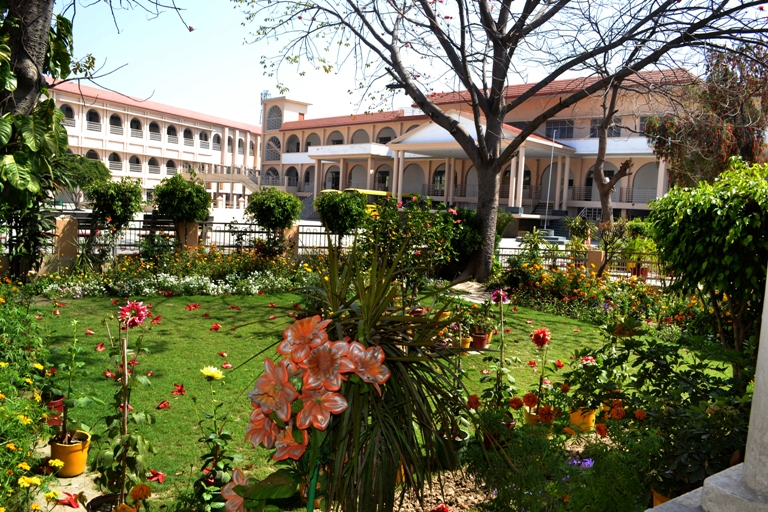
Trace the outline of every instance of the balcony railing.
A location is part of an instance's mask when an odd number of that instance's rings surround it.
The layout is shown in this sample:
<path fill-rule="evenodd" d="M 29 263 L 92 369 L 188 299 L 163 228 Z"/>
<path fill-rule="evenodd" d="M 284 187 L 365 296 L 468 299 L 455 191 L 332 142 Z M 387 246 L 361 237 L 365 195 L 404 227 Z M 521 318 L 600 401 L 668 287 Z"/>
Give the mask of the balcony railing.
<path fill-rule="evenodd" d="M 298 185 L 298 178 L 292 177 L 287 177 L 286 180 L 286 186 L 289 187 L 297 187 Z"/>
<path fill-rule="evenodd" d="M 280 183 L 280 178 L 278 177 L 268 177 L 266 176 L 262 178 L 261 183 L 264 186 L 278 186 L 282 183 Z"/>
<path fill-rule="evenodd" d="M 177 172 L 177 168 L 173 167 L 166 167 L 166 174 L 169 175 L 175 175 Z"/>
<path fill-rule="evenodd" d="M 172 135 L 168 135 L 167 138 L 168 143 L 173 144 L 178 144 L 178 136 Z"/>
<path fill-rule="evenodd" d="M 194 145 L 194 139 L 188 138 L 184 138 L 184 145 L 187 146 L 193 147 Z"/>
<path fill-rule="evenodd" d="M 422 187 L 422 194 L 432 196 L 445 196 L 445 184 L 436 184 L 438 185 L 432 184 L 423 184 Z"/>
<path fill-rule="evenodd" d="M 129 163 L 129 171 L 132 172 L 141 173 L 142 171 L 142 165 L 140 164 Z"/>
<path fill-rule="evenodd" d="M 612 201 L 617 202 L 640 203 L 644 204 L 656 198 L 656 189 L 640 187 L 634 188 L 622 188 L 613 190 L 611 197 Z M 580 186 L 578 187 L 572 187 L 571 199 L 577 201 L 599 201 L 599 196 L 597 192 L 593 187 Z"/>
<path fill-rule="evenodd" d="M 149 136 L 150 140 L 155 141 L 161 141 L 161 134 L 158 132 L 149 132 Z"/>
<path fill-rule="evenodd" d="M 149 174 L 159 174 L 161 173 L 161 169 L 160 166 L 154 165 L 150 165 L 149 164 L 148 169 Z"/>
<path fill-rule="evenodd" d="M 143 131 L 139 129 L 133 129 L 133 127 L 130 131 L 131 137 L 134 138 L 143 138 Z"/>
<path fill-rule="evenodd" d="M 209 141 L 205 141 L 201 140 L 199 144 L 201 149 L 209 149 Z"/>
<path fill-rule="evenodd" d="M 249 156 L 253 156 L 254 154 L 254 153 L 253 149 L 249 149 L 249 153 L 248 154 Z"/>
<path fill-rule="evenodd" d="M 101 130 L 101 124 L 97 122 L 86 121 L 86 126 L 88 131 L 93 131 L 100 132 Z"/>
<path fill-rule="evenodd" d="M 62 120 L 62 124 L 65 126 L 71 127 L 75 127 L 75 119 L 71 118 L 66 118 Z"/>
<path fill-rule="evenodd" d="M 109 161 L 108 164 L 109 169 L 113 171 L 122 171 L 122 162 Z"/>
<path fill-rule="evenodd" d="M 656 198 L 656 188 L 647 188 L 637 187 L 635 188 L 622 188 L 622 192 L 625 202 L 636 203 L 647 203 Z"/>
<path fill-rule="evenodd" d="M 110 134 L 117 135 L 123 135 L 124 131 L 123 127 L 122 126 L 118 126 L 110 125 L 109 132 L 110 130 Z"/>
<path fill-rule="evenodd" d="M 388 185 L 384 183 L 376 183 L 374 186 L 374 190 L 381 191 L 388 191 L 389 189 Z"/>
<path fill-rule="evenodd" d="M 221 144 L 219 143 L 213 143 L 212 145 L 212 149 L 215 151 L 221 151 Z"/>
<path fill-rule="evenodd" d="M 238 154 L 240 155 L 244 155 L 244 148 L 240 147 L 238 147 Z"/>

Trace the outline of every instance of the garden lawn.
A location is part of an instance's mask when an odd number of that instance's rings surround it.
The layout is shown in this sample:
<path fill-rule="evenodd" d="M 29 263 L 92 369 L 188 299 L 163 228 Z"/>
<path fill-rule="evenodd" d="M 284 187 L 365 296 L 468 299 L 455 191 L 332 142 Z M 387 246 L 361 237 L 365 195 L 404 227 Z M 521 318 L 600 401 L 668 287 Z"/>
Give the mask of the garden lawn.
<path fill-rule="evenodd" d="M 131 402 L 136 411 L 154 412 L 158 423 L 140 428 L 159 452 L 148 460 L 148 467 L 167 474 L 164 485 L 153 484 L 153 492 L 162 493 L 176 487 L 175 494 L 200 475 L 199 457 L 204 453 L 204 446 L 197 440 L 211 430 L 210 422 L 200 427 L 201 412 L 211 410 L 211 395 L 209 385 L 199 370 L 205 366 L 221 367 L 227 361 L 235 367 L 224 371 L 225 380 L 214 382 L 215 399 L 224 403 L 223 410 L 231 413 L 226 427 L 234 433 L 228 452 L 241 454 L 248 472 L 258 478 L 266 476 L 273 469 L 268 451 L 254 448 L 243 441 L 251 409 L 247 393 L 261 372 L 265 355 L 275 358 L 274 344 L 280 339 L 281 331 L 294 320 L 288 314 L 301 297 L 288 293 L 257 296 L 150 297 L 142 300 L 152 304 L 152 313 L 163 320 L 146 331 L 146 344 L 150 354 L 140 356 L 134 370 L 143 374 L 152 371 L 150 387 L 141 386 L 133 391 Z M 95 424 L 100 417 L 109 412 L 117 383 L 103 375 L 104 370 L 118 371 L 109 361 L 108 351 L 96 351 L 98 343 L 109 345 L 104 319 L 111 314 L 110 329 L 114 334 L 118 327 L 115 318 L 124 299 L 114 306 L 110 297 L 71 300 L 57 308 L 54 301 L 39 300 L 30 312 L 39 314 L 41 323 L 49 334 L 55 364 L 63 361 L 72 338 L 72 321 L 76 320 L 79 343 L 87 350 L 80 356 L 88 372 L 75 382 L 75 394 L 93 395 L 107 402 L 106 406 L 95 405 L 73 410 L 71 414 L 76 423 Z M 512 314 L 510 305 L 505 316 L 509 355 L 521 358 L 512 367 L 521 394 L 537 385 L 539 375 L 527 364 L 530 359 L 542 360 L 528 336 L 535 329 L 547 326 L 553 333 L 547 360 L 561 359 L 567 365 L 569 355 L 577 348 L 600 345 L 598 329 L 588 324 L 522 308 Z M 460 358 L 468 374 L 465 383 L 471 393 L 479 393 L 487 384 L 480 384 L 481 370 L 488 367 L 479 354 Z M 175 384 L 183 384 L 187 395 L 173 395 Z M 130 348 L 139 332 L 138 328 L 128 331 Z M 500 335 L 495 335 L 490 349 L 498 349 Z M 167 409 L 156 409 L 166 399 L 171 407 Z M 188 304 L 200 304 L 197 309 L 187 310 Z M 218 331 L 210 330 L 214 322 L 221 325 Z M 104 428 L 98 423 L 94 430 L 98 432 Z M 85 335 L 86 329 L 94 331 L 94 335 Z M 91 457 L 98 447 L 91 446 Z M 558 381 L 548 373 L 550 380 Z"/>

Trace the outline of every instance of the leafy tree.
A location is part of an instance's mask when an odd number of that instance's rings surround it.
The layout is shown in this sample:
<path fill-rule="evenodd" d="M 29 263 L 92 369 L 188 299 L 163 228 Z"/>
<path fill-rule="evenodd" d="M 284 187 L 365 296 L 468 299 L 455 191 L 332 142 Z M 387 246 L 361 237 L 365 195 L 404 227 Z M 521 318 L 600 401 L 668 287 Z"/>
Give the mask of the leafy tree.
<path fill-rule="evenodd" d="M 646 135 L 657 156 L 666 160 L 670 177 L 673 183 L 690 186 L 702 180 L 712 181 L 729 166 L 729 157 L 738 156 L 749 162 L 760 162 L 764 160 L 765 134 L 768 129 L 768 89 L 764 86 L 768 78 L 768 53 L 764 48 L 755 46 L 741 46 L 730 52 L 712 51 L 707 56 L 707 72 L 705 80 L 689 86 L 689 100 L 682 108 L 682 112 L 650 118 L 646 124 Z"/>
<path fill-rule="evenodd" d="M 341 238 L 362 226 L 368 214 L 367 209 L 367 200 L 366 195 L 356 192 L 325 193 L 316 198 L 313 204 L 319 215 L 322 222 L 330 233 L 337 235 L 337 247 L 341 246 Z"/>
<path fill-rule="evenodd" d="M 121 180 L 95 184 L 87 189 L 88 194 L 92 201 L 92 218 L 96 224 L 105 224 L 114 231 L 119 231 L 126 227 L 136 214 L 141 211 L 143 205 L 141 183 L 137 180 L 124 178 Z"/>
<path fill-rule="evenodd" d="M 162 180 L 160 184 L 154 188 L 154 202 L 160 215 L 172 219 L 176 222 L 189 222 L 207 220 L 209 212 L 212 201 L 211 195 L 206 191 L 202 180 L 192 175 L 188 181 L 181 174 L 177 174 L 172 177 Z"/>
<path fill-rule="evenodd" d="M 302 202 L 295 195 L 281 191 L 274 187 L 265 187 L 255 194 L 251 195 L 250 201 L 245 211 L 246 215 L 250 217 L 260 226 L 268 231 L 268 240 L 273 247 L 277 247 L 282 242 L 283 232 L 299 220 L 302 209 Z"/>
<path fill-rule="evenodd" d="M 721 174 L 713 183 L 701 182 L 694 188 L 674 188 L 665 196 L 653 202 L 649 220 L 653 223 L 652 234 L 658 248 L 660 259 L 677 278 L 676 285 L 684 292 L 697 295 L 713 312 L 719 339 L 725 349 L 744 355 L 744 360 L 734 356 L 733 365 L 735 375 L 741 375 L 745 365 L 752 367 L 756 361 L 758 331 L 766 281 L 766 265 L 768 255 L 768 165 L 748 164 L 737 158 L 731 158 L 729 169 Z"/>
<path fill-rule="evenodd" d="M 695 0 L 640 0 L 618 3 L 613 0 L 531 0 L 524 2 L 458 0 L 455 4 L 425 0 L 406 2 L 376 0 L 364 4 L 331 0 L 232 0 L 245 7 L 248 20 L 256 20 L 255 41 L 268 41 L 272 55 L 261 57 L 266 74 L 276 77 L 282 63 L 313 66 L 331 73 L 337 64 L 356 65 L 356 82 L 374 108 L 402 90 L 436 124 L 450 133 L 478 171 L 478 212 L 483 238 L 481 263 L 474 275 L 483 281 L 491 274 L 494 257 L 494 236 L 502 171 L 530 134 L 555 115 L 566 112 L 582 100 L 607 93 L 611 87 L 666 59 L 668 66 L 673 55 L 729 40 L 761 41 L 768 28 L 757 11 L 758 1 L 701 3 Z M 546 93 L 548 85 L 572 72 L 591 75 L 589 79 L 577 80 L 541 108 L 514 140 L 504 139 L 503 123 L 538 93 Z M 466 103 L 474 119 L 474 126 L 466 126 L 439 106 L 445 99 L 444 90 L 454 90 L 453 103 Z M 541 78 L 524 88 L 508 91 L 506 87 L 520 70 L 536 69 Z M 274 45 L 275 39 L 282 40 L 283 46 Z"/>
<path fill-rule="evenodd" d="M 64 154 L 53 160 L 52 167 L 59 173 L 68 178 L 68 186 L 63 189 L 69 197 L 74 205 L 75 209 L 79 208 L 83 195 L 84 190 L 97 183 L 104 182 L 110 179 L 111 173 L 107 167 L 100 161 L 91 160 L 80 155 Z"/>

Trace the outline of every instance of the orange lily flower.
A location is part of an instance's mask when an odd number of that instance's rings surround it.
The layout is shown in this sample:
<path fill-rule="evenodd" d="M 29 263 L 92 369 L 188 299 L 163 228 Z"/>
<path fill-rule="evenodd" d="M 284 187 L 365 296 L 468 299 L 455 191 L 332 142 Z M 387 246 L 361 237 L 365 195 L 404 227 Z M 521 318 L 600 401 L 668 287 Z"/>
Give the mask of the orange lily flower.
<path fill-rule="evenodd" d="M 308 434 L 306 430 L 302 430 L 303 438 L 303 443 L 297 443 L 293 436 L 293 427 L 292 423 L 288 423 L 278 436 L 276 443 L 276 450 L 272 457 L 274 461 L 284 460 L 289 458 L 297 460 L 303 455 L 309 440 Z"/>
<path fill-rule="evenodd" d="M 390 370 L 383 364 L 385 357 L 383 350 L 377 346 L 366 348 L 358 342 L 351 342 L 347 358 L 351 359 L 355 367 L 354 372 L 366 382 L 373 384 L 378 393 L 381 395 L 381 391 L 378 385 L 384 383 L 390 378 Z"/>
<path fill-rule="evenodd" d="M 354 371 L 354 363 L 346 357 L 349 350 L 350 344 L 343 342 L 330 342 L 316 348 L 312 351 L 303 363 L 306 369 L 303 377 L 305 389 L 320 389 L 324 387 L 330 391 L 337 391 L 341 388 L 342 373 L 348 373 Z"/>
<path fill-rule="evenodd" d="M 284 365 L 275 365 L 269 358 L 265 358 L 264 367 L 265 374 L 258 378 L 253 390 L 248 394 L 254 406 L 261 406 L 265 414 L 267 415 L 274 411 L 279 419 L 283 421 L 289 421 L 291 414 L 291 403 L 297 398 L 298 394 L 289 381 L 289 375 Z"/>
<path fill-rule="evenodd" d="M 321 345 L 326 342 L 328 338 L 325 328 L 330 322 L 330 320 L 321 321 L 321 317 L 318 315 L 298 320 L 283 331 L 283 339 L 276 348 L 277 352 L 283 355 L 290 356 L 296 362 L 303 362 L 309 355 L 311 350 Z"/>
<path fill-rule="evenodd" d="M 261 407 L 255 407 L 250 417 L 250 427 L 245 436 L 245 441 L 249 441 L 255 448 L 261 444 L 267 449 L 273 448 L 280 430 L 271 419 L 265 416 Z"/>
<path fill-rule="evenodd" d="M 312 390 L 305 389 L 299 397 L 304 403 L 304 408 L 298 413 L 296 421 L 296 426 L 301 429 L 305 429 L 309 428 L 310 424 L 319 430 L 326 430 L 330 421 L 331 413 L 335 414 L 339 414 L 347 409 L 348 405 L 347 401 L 341 394 L 328 391 L 324 389 Z"/>
<path fill-rule="evenodd" d="M 246 486 L 249 484 L 249 479 L 245 477 L 245 476 L 240 468 L 235 468 L 232 474 L 232 479 L 221 490 L 222 497 L 226 499 L 225 509 L 229 512 L 246 512 L 246 509 L 244 505 L 244 498 L 238 495 L 234 491 L 234 487 L 239 485 Z"/>

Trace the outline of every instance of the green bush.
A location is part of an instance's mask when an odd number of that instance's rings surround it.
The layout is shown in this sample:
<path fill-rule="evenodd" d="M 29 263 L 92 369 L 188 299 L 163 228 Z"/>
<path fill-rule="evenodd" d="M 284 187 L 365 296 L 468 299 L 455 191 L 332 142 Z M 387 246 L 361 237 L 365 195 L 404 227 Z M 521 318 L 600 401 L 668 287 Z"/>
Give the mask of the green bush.
<path fill-rule="evenodd" d="M 316 198 L 313 204 L 318 213 L 323 224 L 330 233 L 342 237 L 361 227 L 367 216 L 367 200 L 366 195 L 356 192 L 325 193 Z"/>
<path fill-rule="evenodd" d="M 94 184 L 88 188 L 88 196 L 92 201 L 92 216 L 95 222 L 108 224 L 112 228 L 118 231 L 125 227 L 141 209 L 143 205 L 141 183 L 137 180 L 124 178 L 119 181 L 111 181 Z"/>
<path fill-rule="evenodd" d="M 172 219 L 176 222 L 187 222 L 202 221 L 207 219 L 212 201 L 210 194 L 206 191 L 202 181 L 193 175 L 187 181 L 181 174 L 177 174 L 172 177 L 164 179 L 154 190 L 154 202 L 160 215 L 164 217 Z"/>
<path fill-rule="evenodd" d="M 274 187 L 265 187 L 255 194 L 251 195 L 250 201 L 245 211 L 246 215 L 261 227 L 268 231 L 269 241 L 274 244 L 281 242 L 283 231 L 293 226 L 295 222 L 299 220 L 302 208 L 302 202 L 295 195 L 281 191 Z"/>

